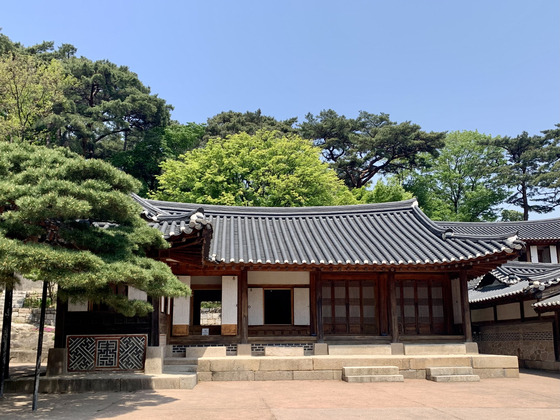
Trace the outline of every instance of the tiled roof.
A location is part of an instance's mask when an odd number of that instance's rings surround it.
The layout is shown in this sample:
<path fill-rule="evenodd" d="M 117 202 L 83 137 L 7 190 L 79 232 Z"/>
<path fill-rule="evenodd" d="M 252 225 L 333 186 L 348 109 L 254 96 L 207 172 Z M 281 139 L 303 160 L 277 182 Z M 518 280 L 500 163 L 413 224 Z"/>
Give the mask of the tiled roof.
<path fill-rule="evenodd" d="M 135 198 L 144 208 L 144 214 L 153 226 L 158 228 L 167 239 L 205 226 L 213 230 L 208 259 L 215 262 L 248 264 L 392 266 L 401 265 L 421 266 L 473 260 L 492 255 L 514 255 L 522 246 L 513 232 L 490 236 L 457 233 L 439 226 L 426 217 L 418 207 L 416 200 L 391 203 L 345 206 L 288 208 L 237 207 L 166 202 Z M 192 219 L 198 208 L 198 216 Z"/>
<path fill-rule="evenodd" d="M 519 239 L 524 240 L 560 240 L 560 218 L 529 221 L 507 222 L 451 222 L 437 221 L 435 223 L 444 228 L 449 228 L 456 232 L 473 235 L 496 235 L 513 232 L 518 232 Z"/>
<path fill-rule="evenodd" d="M 543 309 L 556 309 L 560 308 L 560 293 L 559 293 L 541 301 L 533 304 L 532 306 L 537 309 L 541 309 L 541 313 Z"/>
<path fill-rule="evenodd" d="M 546 288 L 555 284 L 560 283 L 560 264 L 533 263 L 512 261 L 505 264 L 493 270 L 485 276 L 478 277 L 470 282 L 469 301 L 473 303 L 492 300 L 526 292 L 535 292 Z M 479 283 L 487 276 L 493 276 L 500 284 L 496 286 L 495 284 L 478 288 Z"/>

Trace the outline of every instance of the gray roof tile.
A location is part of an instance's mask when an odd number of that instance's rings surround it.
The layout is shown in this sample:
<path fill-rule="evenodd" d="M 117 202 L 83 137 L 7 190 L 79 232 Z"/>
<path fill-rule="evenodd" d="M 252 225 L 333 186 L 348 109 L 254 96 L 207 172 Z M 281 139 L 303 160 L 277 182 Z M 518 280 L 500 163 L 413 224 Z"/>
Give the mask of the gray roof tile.
<path fill-rule="evenodd" d="M 437 225 L 425 216 L 418 207 L 416 200 L 391 203 L 347 206 L 289 208 L 237 207 L 167 202 L 143 199 L 134 196 L 144 209 L 144 214 L 152 226 L 158 228 L 167 239 L 205 226 L 213 230 L 208 259 L 215 262 L 232 263 L 306 265 L 349 265 L 360 266 L 383 265 L 425 265 L 472 260 L 485 256 L 497 254 L 515 254 L 522 246 L 512 231 L 496 235 L 475 235 L 455 232 Z M 198 208 L 203 208 L 205 224 L 186 225 Z"/>
<path fill-rule="evenodd" d="M 529 221 L 507 222 L 455 222 L 437 221 L 436 224 L 444 228 L 450 228 L 456 232 L 474 235 L 481 234 L 492 234 L 497 235 L 512 232 L 518 232 L 520 240 L 560 240 L 560 218 L 549 219 Z"/>

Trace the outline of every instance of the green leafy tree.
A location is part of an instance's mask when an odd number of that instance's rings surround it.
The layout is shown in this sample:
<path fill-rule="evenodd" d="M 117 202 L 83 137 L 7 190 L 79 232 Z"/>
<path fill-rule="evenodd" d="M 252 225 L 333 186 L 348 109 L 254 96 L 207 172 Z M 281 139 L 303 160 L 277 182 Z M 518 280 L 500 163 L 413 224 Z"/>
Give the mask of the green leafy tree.
<path fill-rule="evenodd" d="M 501 220 L 504 221 L 523 221 L 523 213 L 515 210 L 511 210 L 505 209 L 501 211 Z"/>
<path fill-rule="evenodd" d="M 17 53 L 9 53 L 0 57 L 0 139 L 11 142 L 36 142 L 45 141 L 46 130 L 40 126 L 44 120 L 55 112 L 55 107 L 62 107 L 65 102 L 64 90 L 70 87 L 74 82 L 73 78 L 66 75 L 60 63 L 55 60 L 46 61 L 40 60 L 34 56 Z"/>
<path fill-rule="evenodd" d="M 483 143 L 491 141 L 491 137 L 474 131 L 456 131 L 448 134 L 444 146 L 437 157 L 427 157 L 428 167 L 413 172 L 407 181 L 405 187 L 417 197 L 421 207 L 429 217 L 438 220 L 475 221 L 482 220 L 495 220 L 498 216 L 499 206 L 507 196 L 506 188 L 498 172 L 505 162 L 499 148 Z"/>
<path fill-rule="evenodd" d="M 111 158 L 111 163 L 142 182 L 141 195 L 145 195 L 149 190 L 155 190 L 157 185 L 157 176 L 161 173 L 160 166 L 165 159 L 176 159 L 182 154 L 199 146 L 205 131 L 204 125 L 192 123 L 181 125 L 176 122 L 166 127 L 157 127 L 145 133 L 143 141 L 137 143 L 135 147 L 129 150 L 115 153 Z"/>
<path fill-rule="evenodd" d="M 159 178 L 159 188 L 152 196 L 157 199 L 197 203 L 248 206 L 276 206 L 280 207 L 349 204 L 356 202 L 351 193 L 320 158 L 320 150 L 312 146 L 311 142 L 292 134 L 281 136 L 276 132 L 260 131 L 253 135 L 243 133 L 230 136 L 225 139 L 210 139 L 205 147 L 190 151 L 180 156 L 178 160 L 166 160 L 162 166 L 162 174 Z"/>
<path fill-rule="evenodd" d="M 14 282 L 16 273 L 59 285 L 62 298 L 78 298 L 104 303 L 128 316 L 143 315 L 152 309 L 148 302 L 130 300 L 114 293 L 114 288 L 120 285 L 130 285 L 154 297 L 187 295 L 189 291 L 171 272 L 166 264 L 147 258 L 147 251 L 168 246 L 157 231 L 140 218 L 141 210 L 128 194 L 138 189 L 138 182 L 109 164 L 95 159 L 87 160 L 65 149 L 50 149 L 40 146 L 0 143 L 0 282 L 9 286 Z"/>
<path fill-rule="evenodd" d="M 412 193 L 405 190 L 402 185 L 396 177 L 390 177 L 385 184 L 382 179 L 378 180 L 373 189 L 369 190 L 364 187 L 353 189 L 352 193 L 359 203 L 379 203 L 401 201 L 411 199 L 414 197 Z"/>
<path fill-rule="evenodd" d="M 540 187 L 543 188 L 545 197 L 544 198 L 545 202 L 551 207 L 560 207 L 560 124 L 557 124 L 555 129 L 542 131 L 548 144 L 545 154 L 546 160 L 544 170 L 536 179 Z"/>
<path fill-rule="evenodd" d="M 273 117 L 263 115 L 259 108 L 257 111 L 253 112 L 248 111 L 244 113 L 231 111 L 223 112 L 212 117 L 207 120 L 206 129 L 206 133 L 203 140 L 207 141 L 210 138 L 225 138 L 230 135 L 245 133 L 252 135 L 256 134 L 259 130 L 270 131 L 276 131 L 281 135 L 295 132 L 293 125 L 297 122 L 297 117 L 282 121 L 278 121 Z"/>
<path fill-rule="evenodd" d="M 553 188 L 554 176 L 550 177 L 551 172 L 553 175 L 554 159 L 553 154 L 556 149 L 554 136 L 529 136 L 526 131 L 515 137 L 505 137 L 490 139 L 487 143 L 502 150 L 506 160 L 505 164 L 497 168 L 497 172 L 504 181 L 514 192 L 507 198 L 506 203 L 521 207 L 523 214 L 523 220 L 529 220 L 529 212 L 544 213 L 552 211 L 555 205 L 546 202 L 546 186 Z M 544 182 L 545 179 L 552 182 Z"/>
<path fill-rule="evenodd" d="M 422 152 L 435 154 L 438 148 L 443 146 L 444 133 L 427 133 L 421 130 L 420 126 L 409 122 L 397 123 L 390 120 L 387 114 L 373 114 L 361 111 L 357 119 L 352 119 L 340 116 L 333 110 L 323 110 L 317 117 L 310 113 L 306 115 L 306 120 L 300 126 L 300 134 L 305 138 L 312 139 L 317 146 L 321 147 L 324 159 L 329 163 L 349 188 L 360 188 L 366 186 L 372 180 L 375 175 L 394 174 L 404 170 L 414 168 L 420 164 L 419 158 Z"/>

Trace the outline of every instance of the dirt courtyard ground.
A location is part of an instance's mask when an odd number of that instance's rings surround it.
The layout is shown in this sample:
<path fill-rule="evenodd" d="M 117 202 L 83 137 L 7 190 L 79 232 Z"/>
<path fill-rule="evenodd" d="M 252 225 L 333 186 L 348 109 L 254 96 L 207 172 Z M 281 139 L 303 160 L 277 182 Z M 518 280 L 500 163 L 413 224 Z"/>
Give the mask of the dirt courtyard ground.
<path fill-rule="evenodd" d="M 0 418 L 107 419 L 213 419 L 276 419 L 280 420 L 339 419 L 509 419 L 560 419 L 560 375 L 534 371 L 523 371 L 518 379 L 484 379 L 477 383 L 437 383 L 425 380 L 406 380 L 401 383 L 378 383 L 364 384 L 333 381 L 219 382 L 201 382 L 192 390 L 164 390 L 152 391 L 70 394 L 41 394 L 37 413 L 31 413 L 31 395 L 6 394 L 0 402 Z"/>

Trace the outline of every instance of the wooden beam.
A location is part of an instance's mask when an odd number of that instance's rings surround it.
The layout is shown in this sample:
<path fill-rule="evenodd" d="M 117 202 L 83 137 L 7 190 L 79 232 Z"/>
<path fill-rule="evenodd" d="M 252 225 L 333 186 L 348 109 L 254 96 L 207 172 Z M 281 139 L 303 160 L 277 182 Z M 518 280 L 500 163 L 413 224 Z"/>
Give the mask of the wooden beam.
<path fill-rule="evenodd" d="M 466 270 L 460 270 L 460 285 L 461 295 L 462 317 L 463 333 L 465 337 L 465 342 L 472 342 L 472 331 L 470 311 L 468 296 L 468 283 L 467 274 Z"/>
<path fill-rule="evenodd" d="M 397 312 L 396 285 L 394 273 L 392 271 L 388 273 L 387 280 L 389 288 L 390 308 L 391 333 L 392 337 L 392 342 L 396 343 L 399 341 L 398 320 Z"/>

